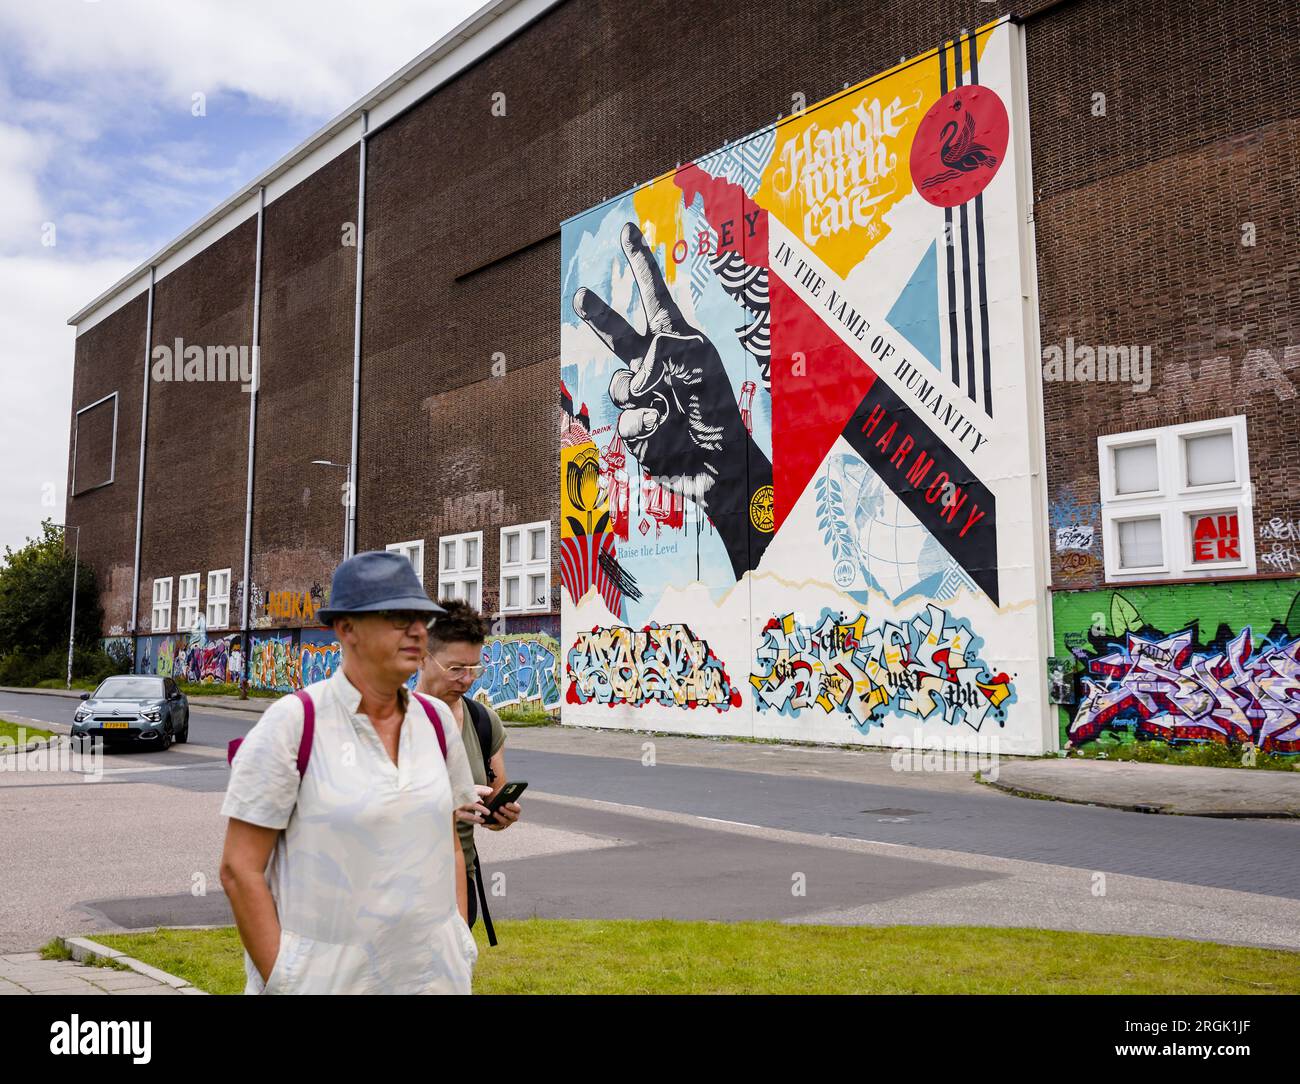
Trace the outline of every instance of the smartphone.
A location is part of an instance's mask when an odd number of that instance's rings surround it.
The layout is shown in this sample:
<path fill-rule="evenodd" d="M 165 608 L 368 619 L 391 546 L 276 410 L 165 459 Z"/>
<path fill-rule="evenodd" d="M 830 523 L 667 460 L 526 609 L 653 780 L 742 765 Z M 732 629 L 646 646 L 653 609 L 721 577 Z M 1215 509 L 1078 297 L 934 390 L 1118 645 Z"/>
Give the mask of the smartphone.
<path fill-rule="evenodd" d="M 488 805 L 489 816 L 485 818 L 485 823 L 496 823 L 490 815 L 495 813 L 505 803 L 517 801 L 518 798 L 528 786 L 527 781 L 509 781 L 501 789 Z"/>

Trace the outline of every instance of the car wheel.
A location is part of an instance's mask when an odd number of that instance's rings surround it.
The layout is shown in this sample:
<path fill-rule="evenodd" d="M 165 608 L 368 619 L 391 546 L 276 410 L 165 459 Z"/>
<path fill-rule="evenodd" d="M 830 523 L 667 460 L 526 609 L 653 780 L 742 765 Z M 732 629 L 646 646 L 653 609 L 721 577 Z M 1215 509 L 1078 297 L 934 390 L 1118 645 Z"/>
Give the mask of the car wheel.
<path fill-rule="evenodd" d="M 173 740 L 173 736 L 170 731 L 164 730 L 158 746 L 162 751 L 169 749 Z"/>
<path fill-rule="evenodd" d="M 183 728 L 180 733 L 175 739 L 177 744 L 183 744 L 188 742 L 189 732 L 189 722 L 187 717 Z"/>

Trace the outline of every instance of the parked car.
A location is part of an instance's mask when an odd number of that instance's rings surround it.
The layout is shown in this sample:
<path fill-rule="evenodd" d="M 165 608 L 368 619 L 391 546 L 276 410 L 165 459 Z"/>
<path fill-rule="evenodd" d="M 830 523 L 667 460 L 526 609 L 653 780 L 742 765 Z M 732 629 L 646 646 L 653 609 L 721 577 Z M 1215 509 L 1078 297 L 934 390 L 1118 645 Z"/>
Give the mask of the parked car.
<path fill-rule="evenodd" d="M 185 743 L 189 735 L 189 701 L 171 677 L 120 675 L 106 678 L 93 693 L 82 693 L 82 701 L 74 715 L 72 738 L 102 738 L 106 744 L 140 743 L 167 750 L 173 742 Z"/>

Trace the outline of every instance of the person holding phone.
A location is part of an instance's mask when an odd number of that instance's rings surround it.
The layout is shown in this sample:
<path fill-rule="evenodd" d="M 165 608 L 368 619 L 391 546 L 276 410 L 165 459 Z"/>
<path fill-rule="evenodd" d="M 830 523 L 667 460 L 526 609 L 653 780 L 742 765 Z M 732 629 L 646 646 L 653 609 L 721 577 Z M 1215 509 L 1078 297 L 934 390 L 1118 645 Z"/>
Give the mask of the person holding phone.
<path fill-rule="evenodd" d="M 445 612 L 439 616 L 429 634 L 428 647 L 416 689 L 447 704 L 459 729 L 482 804 L 491 805 L 508 782 L 504 757 L 505 731 L 499 716 L 490 706 L 468 698 L 468 690 L 483 672 L 482 652 L 489 626 L 481 614 L 463 601 L 445 598 L 439 602 Z M 486 892 L 474 842 L 474 828 L 481 825 L 495 831 L 505 830 L 518 820 L 522 809 L 517 801 L 503 801 L 490 818 L 483 815 L 480 804 L 464 804 L 456 811 L 457 827 L 464 854 L 469 921 L 472 928 L 481 908 L 490 943 L 495 944 L 495 936 L 486 907 Z"/>

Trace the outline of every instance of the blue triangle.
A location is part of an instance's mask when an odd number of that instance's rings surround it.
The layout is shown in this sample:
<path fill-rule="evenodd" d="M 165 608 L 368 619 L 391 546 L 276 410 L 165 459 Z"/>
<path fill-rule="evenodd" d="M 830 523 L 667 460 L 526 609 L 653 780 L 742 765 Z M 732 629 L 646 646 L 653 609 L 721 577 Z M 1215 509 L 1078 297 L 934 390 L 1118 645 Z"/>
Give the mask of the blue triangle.
<path fill-rule="evenodd" d="M 920 261 L 887 317 L 888 322 L 907 338 L 936 368 L 940 368 L 940 329 L 938 307 L 937 241 L 932 243 Z"/>

